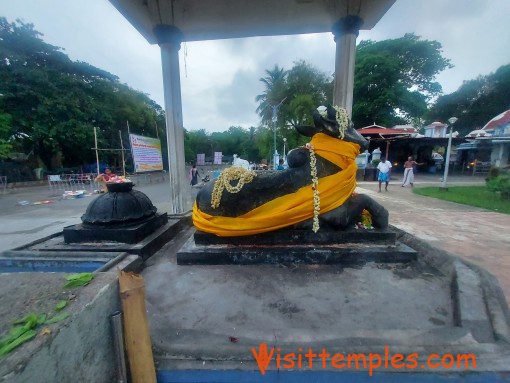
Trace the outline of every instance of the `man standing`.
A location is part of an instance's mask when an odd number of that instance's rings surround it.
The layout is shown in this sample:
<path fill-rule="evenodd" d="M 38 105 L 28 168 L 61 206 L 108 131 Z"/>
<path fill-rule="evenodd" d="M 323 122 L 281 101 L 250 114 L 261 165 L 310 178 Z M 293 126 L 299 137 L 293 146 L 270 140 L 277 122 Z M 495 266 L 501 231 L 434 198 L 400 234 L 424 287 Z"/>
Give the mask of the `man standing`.
<path fill-rule="evenodd" d="M 385 189 L 386 193 L 388 190 L 388 186 L 390 178 L 390 170 L 392 166 L 390 162 L 386 161 L 386 157 L 381 157 L 381 163 L 380 161 L 377 167 L 379 171 L 378 179 L 379 183 L 379 191 L 377 192 L 381 192 L 381 186 L 382 182 L 385 182 Z"/>
<path fill-rule="evenodd" d="M 410 156 L 404 165 L 404 178 L 402 182 L 402 187 L 410 186 L 413 187 L 414 179 L 414 168 L 412 168 L 416 165 L 423 165 L 423 163 L 418 163 L 412 159 L 414 158 Z"/>

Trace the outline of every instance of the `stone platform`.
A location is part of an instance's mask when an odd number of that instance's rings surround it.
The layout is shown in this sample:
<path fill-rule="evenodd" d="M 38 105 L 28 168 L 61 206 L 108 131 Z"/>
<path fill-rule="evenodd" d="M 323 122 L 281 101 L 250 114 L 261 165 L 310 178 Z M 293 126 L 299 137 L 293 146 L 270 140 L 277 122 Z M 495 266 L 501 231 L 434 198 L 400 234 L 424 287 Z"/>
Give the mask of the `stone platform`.
<path fill-rule="evenodd" d="M 154 232 L 160 227 L 164 225 L 168 222 L 168 217 L 166 213 L 161 214 L 156 214 L 142 221 L 138 221 L 130 224 L 128 223 L 120 225 L 104 225 L 98 224 L 92 225 L 84 223 L 63 228 L 63 235 L 65 243 L 79 243 L 91 241 L 110 241 L 113 239 L 118 242 L 133 244 L 142 240 Z"/>
<path fill-rule="evenodd" d="M 260 263 L 273 264 L 283 263 L 310 264 L 350 264 L 362 262 L 408 262 L 416 260 L 417 255 L 415 251 L 406 245 L 396 241 L 396 233 L 389 230 L 372 230 L 353 229 L 344 231 L 331 231 L 323 230 L 317 233 L 307 230 L 284 230 L 252 236 L 242 237 L 219 237 L 208 233 L 196 232 L 182 247 L 177 253 L 177 263 L 181 265 L 200 264 L 256 264 Z"/>
<path fill-rule="evenodd" d="M 63 232 L 54 234 L 16 248 L 12 250 L 8 250 L 0 253 L 0 271 L 5 272 L 28 271 L 63 271 L 67 272 L 88 271 L 104 271 L 114 266 L 130 254 L 138 256 L 140 263 L 149 258 L 183 229 L 189 225 L 190 218 L 186 216 L 178 217 L 168 220 L 165 213 L 164 217 L 167 223 L 160 227 L 144 238 L 136 243 L 119 242 L 117 236 L 111 236 L 109 240 L 90 240 L 86 242 L 76 243 L 66 243 Z"/>
<path fill-rule="evenodd" d="M 185 230 L 147 262 L 143 273 L 146 283 L 148 313 L 156 361 L 160 374 L 186 370 L 209 372 L 215 370 L 242 371 L 249 376 L 246 381 L 258 381 L 262 379 L 251 351 L 262 343 L 281 349 L 283 354 L 311 348 L 317 352 L 325 348 L 330 353 L 379 353 L 383 355 L 387 347 L 392 355 L 418 353 L 418 369 L 395 369 L 382 367 L 377 371 L 391 371 L 406 375 L 410 381 L 416 379 L 409 374 L 440 373 L 451 378 L 456 373 L 509 372 L 510 350 L 510 316 L 497 282 L 487 273 L 392 227 L 399 242 L 418 251 L 415 260 L 404 262 L 372 262 L 325 264 L 308 264 L 301 262 L 258 264 L 210 264 L 186 265 L 179 262 L 179 255 L 194 236 L 194 229 Z M 427 357 L 446 354 L 471 353 L 476 356 L 477 367 L 465 366 L 448 369 L 427 367 Z M 290 372 L 276 367 L 274 357 L 268 365 L 268 371 L 284 374 Z M 249 246 L 209 245 L 210 249 L 225 246 L 245 248 Z M 331 381 L 341 380 L 344 376 L 335 376 Z M 356 372 L 367 372 L 361 365 Z"/>

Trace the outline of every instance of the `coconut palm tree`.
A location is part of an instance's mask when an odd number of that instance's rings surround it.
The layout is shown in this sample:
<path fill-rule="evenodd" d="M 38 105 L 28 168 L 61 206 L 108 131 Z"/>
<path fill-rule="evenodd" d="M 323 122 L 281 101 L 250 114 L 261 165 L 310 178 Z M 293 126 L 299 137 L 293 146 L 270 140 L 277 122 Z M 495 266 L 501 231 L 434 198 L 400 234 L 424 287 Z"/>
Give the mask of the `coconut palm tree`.
<path fill-rule="evenodd" d="M 273 115 L 272 114 L 272 109 L 268 106 L 278 104 L 285 96 L 285 82 L 287 74 L 287 71 L 277 65 L 275 65 L 273 69 L 265 70 L 266 76 L 259 79 L 260 81 L 264 83 L 265 88 L 264 92 L 255 98 L 259 105 L 256 110 L 261 117 L 263 124 L 268 125 L 271 123 Z"/>

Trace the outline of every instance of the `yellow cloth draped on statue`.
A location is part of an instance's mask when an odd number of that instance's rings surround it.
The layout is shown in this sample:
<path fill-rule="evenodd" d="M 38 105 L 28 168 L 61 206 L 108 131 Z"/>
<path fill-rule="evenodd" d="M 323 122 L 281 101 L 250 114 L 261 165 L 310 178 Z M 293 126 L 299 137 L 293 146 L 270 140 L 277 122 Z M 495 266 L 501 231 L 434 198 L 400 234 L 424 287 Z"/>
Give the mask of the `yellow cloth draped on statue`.
<path fill-rule="evenodd" d="M 314 214 L 314 204 L 313 191 L 310 184 L 292 193 L 279 197 L 260 206 L 238 217 L 212 216 L 201 211 L 195 202 L 193 210 L 193 223 L 198 230 L 214 234 L 218 236 L 240 236 L 257 234 L 277 230 L 312 218 Z M 320 200 L 320 214 L 333 210 L 343 204 L 352 194 L 356 186 L 356 173 L 357 167 L 355 159 L 359 153 L 359 145 L 334 138 L 322 133 L 314 135 L 310 142 L 317 156 L 322 157 L 343 169 L 339 172 L 319 179 L 318 187 Z"/>

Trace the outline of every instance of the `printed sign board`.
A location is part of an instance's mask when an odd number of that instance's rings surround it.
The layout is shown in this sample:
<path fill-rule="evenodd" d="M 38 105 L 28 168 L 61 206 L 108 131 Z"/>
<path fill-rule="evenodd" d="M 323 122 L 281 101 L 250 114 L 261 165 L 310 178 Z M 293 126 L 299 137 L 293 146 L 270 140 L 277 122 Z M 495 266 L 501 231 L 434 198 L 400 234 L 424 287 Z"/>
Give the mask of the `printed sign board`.
<path fill-rule="evenodd" d="M 198 166 L 205 165 L 205 154 L 197 154 L 197 159 L 196 163 Z"/>
<path fill-rule="evenodd" d="M 161 149 L 161 143 L 159 139 L 130 134 L 130 139 L 131 147 L 134 163 L 135 172 L 142 172 L 163 170 L 163 163 Z"/>
<path fill-rule="evenodd" d="M 222 152 L 214 152 L 214 164 L 220 164 L 221 166 L 222 162 Z"/>

